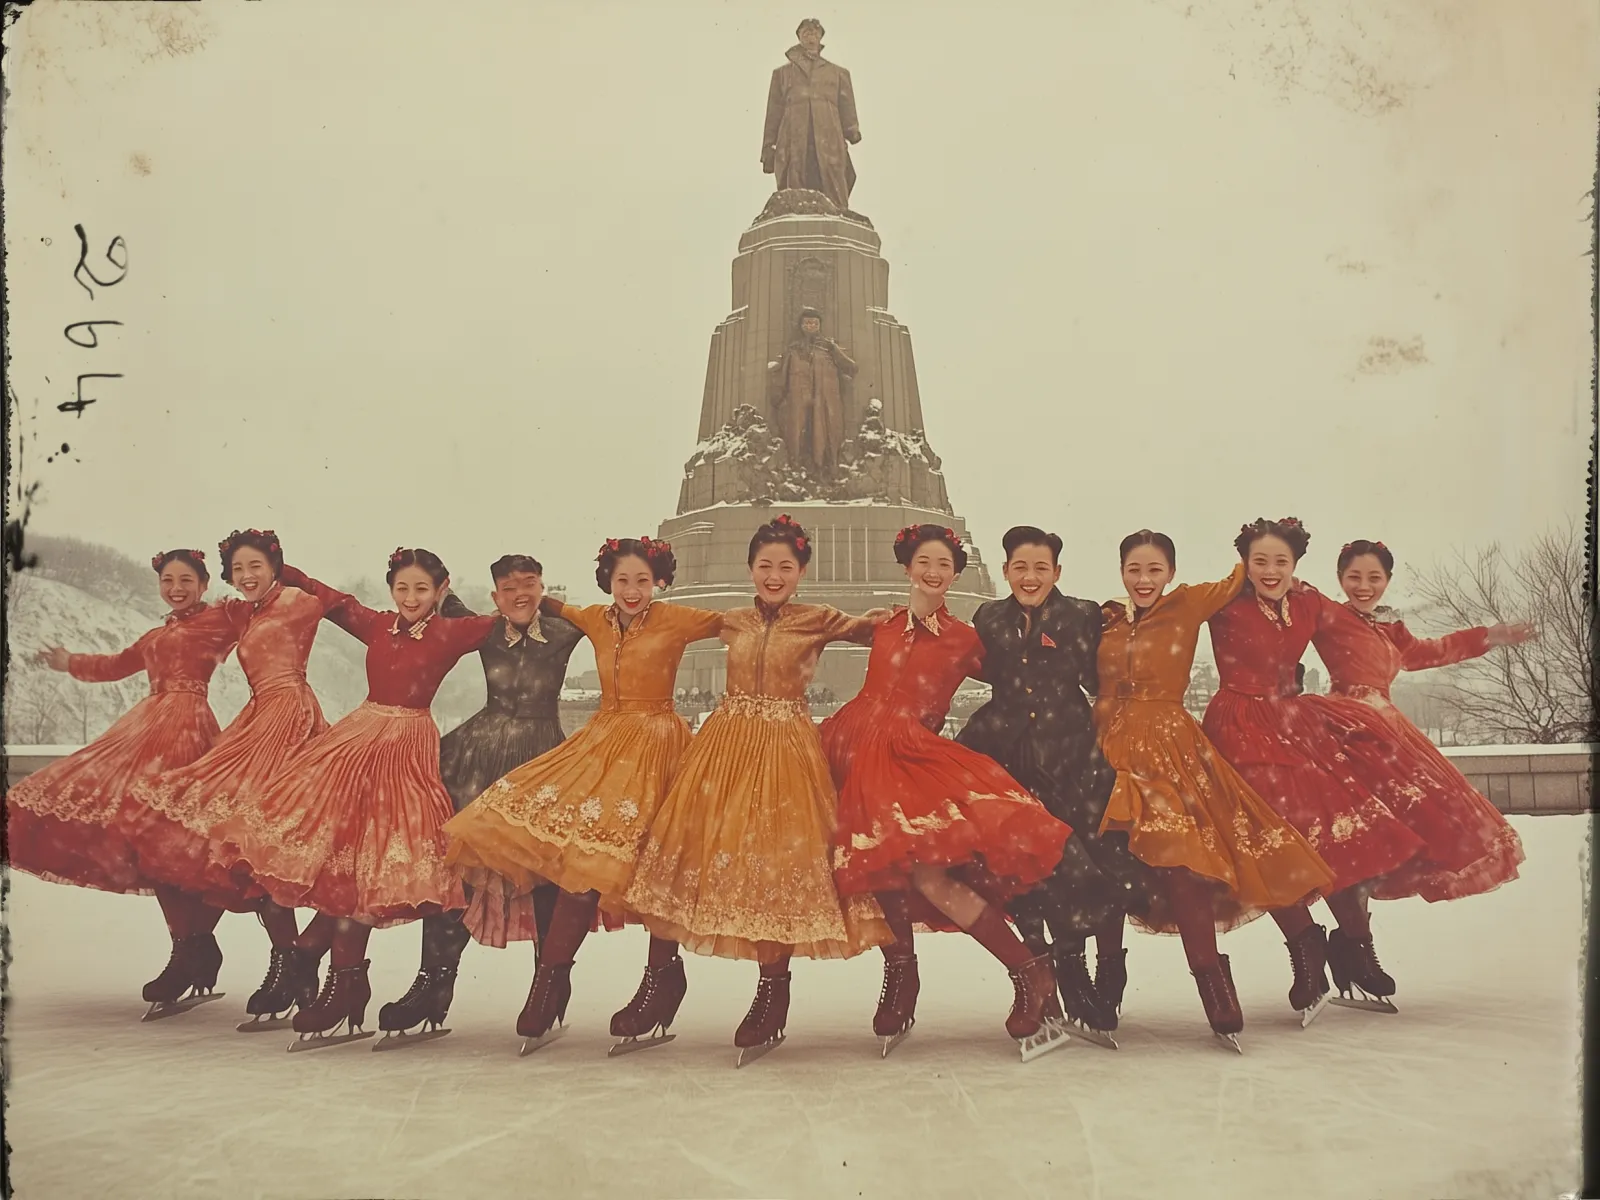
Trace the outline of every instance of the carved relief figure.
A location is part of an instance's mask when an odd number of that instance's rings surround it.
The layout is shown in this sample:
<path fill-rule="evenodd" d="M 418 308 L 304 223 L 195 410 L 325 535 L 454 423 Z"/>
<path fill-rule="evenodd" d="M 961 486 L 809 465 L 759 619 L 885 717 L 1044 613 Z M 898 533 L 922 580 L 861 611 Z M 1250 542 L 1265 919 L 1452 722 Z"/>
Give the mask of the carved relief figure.
<path fill-rule="evenodd" d="M 812 466 L 827 474 L 835 473 L 844 434 L 843 381 L 856 375 L 857 365 L 833 339 L 822 336 L 820 313 L 808 307 L 800 315 L 798 336 L 793 340 L 780 360 L 770 369 L 769 394 L 772 410 L 779 422 L 792 464 Z"/>

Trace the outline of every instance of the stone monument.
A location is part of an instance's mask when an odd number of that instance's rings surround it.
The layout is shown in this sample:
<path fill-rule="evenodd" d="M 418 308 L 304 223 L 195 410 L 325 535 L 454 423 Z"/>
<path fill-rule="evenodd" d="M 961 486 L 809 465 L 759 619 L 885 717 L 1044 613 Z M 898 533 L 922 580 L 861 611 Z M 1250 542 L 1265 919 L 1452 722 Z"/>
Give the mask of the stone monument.
<path fill-rule="evenodd" d="M 809 19 L 796 30 L 800 41 L 771 79 L 761 161 L 779 187 L 741 238 L 732 267 L 732 311 L 712 335 L 696 448 L 686 464 L 676 515 L 662 523 L 658 535 L 672 543 L 679 565 L 672 601 L 722 610 L 752 603 L 746 557 L 754 530 L 784 510 L 812 533 L 814 555 L 798 598 L 858 613 L 903 600 L 908 583 L 891 550 L 897 530 L 923 521 L 967 532 L 950 505 L 941 465 L 926 436 L 909 332 L 888 310 L 888 265 L 870 220 L 846 207 L 856 178 L 847 148 L 861 139 L 849 73 L 821 57 L 822 25 Z M 860 687 L 867 649 L 836 644 L 822 656 L 815 682 L 845 700 Z M 677 684 L 720 693 L 724 689 L 723 647 L 701 642 L 686 653 Z M 951 611 L 965 619 L 993 590 L 986 567 L 969 544 L 969 566 L 948 594 Z"/>

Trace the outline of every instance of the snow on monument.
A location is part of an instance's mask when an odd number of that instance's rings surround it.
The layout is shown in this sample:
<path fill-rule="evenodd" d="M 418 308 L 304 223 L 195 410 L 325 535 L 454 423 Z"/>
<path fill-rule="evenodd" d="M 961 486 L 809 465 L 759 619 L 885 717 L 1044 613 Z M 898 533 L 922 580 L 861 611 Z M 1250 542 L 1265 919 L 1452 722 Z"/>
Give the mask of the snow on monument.
<path fill-rule="evenodd" d="M 784 510 L 813 535 L 814 555 L 799 599 L 859 613 L 901 599 L 907 583 L 891 552 L 894 533 L 910 523 L 929 522 L 952 528 L 966 541 L 965 523 L 952 510 L 940 461 L 926 435 L 909 331 L 888 310 L 888 263 L 880 254 L 881 240 L 868 219 L 844 206 L 856 176 L 846 145 L 860 140 L 849 73 L 821 57 L 820 39 L 806 31 L 773 76 L 762 148 L 762 164 L 780 186 L 741 238 L 732 268 L 732 311 L 713 331 L 695 450 L 687 461 L 676 515 L 660 524 L 660 536 L 672 542 L 679 566 L 672 600 L 703 607 L 732 608 L 751 603 L 746 546 L 756 528 Z M 834 645 L 823 654 L 814 683 L 846 698 L 860 688 L 868 650 Z M 690 648 L 681 667 L 678 686 L 723 691 L 722 647 L 704 645 Z M 970 566 L 947 596 L 951 611 L 965 619 L 994 589 L 976 547 L 969 547 Z"/>

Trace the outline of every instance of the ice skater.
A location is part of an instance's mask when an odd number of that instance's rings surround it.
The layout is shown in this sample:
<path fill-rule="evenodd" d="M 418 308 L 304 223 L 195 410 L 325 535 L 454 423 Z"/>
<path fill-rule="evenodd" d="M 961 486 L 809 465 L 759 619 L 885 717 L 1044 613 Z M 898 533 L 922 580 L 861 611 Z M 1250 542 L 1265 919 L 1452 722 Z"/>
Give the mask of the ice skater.
<path fill-rule="evenodd" d="M 1127 977 L 1123 932 L 1127 910 L 1146 915 L 1159 883 L 1153 870 L 1130 852 L 1126 831 L 1099 832 L 1115 777 L 1098 748 L 1090 698 L 1098 694 L 1099 605 L 1065 596 L 1059 591 L 1061 537 L 1033 526 L 1017 526 L 1004 534 L 1004 575 L 1012 595 L 980 605 L 972 622 L 983 644 L 983 679 L 992 686 L 992 698 L 971 716 L 956 740 L 995 759 L 1055 816 L 1075 829 L 1054 872 L 1033 890 L 1015 898 L 1009 907 L 1027 943 L 1037 952 L 1050 951 L 1065 1015 L 1083 1037 L 1112 1048 Z M 1096 939 L 1096 972 L 1091 979 L 1086 959 L 1086 938 Z M 1052 942 L 1043 941 L 1047 924 Z"/>
<path fill-rule="evenodd" d="M 212 988 L 223 958 L 213 933 L 224 911 L 255 912 L 270 936 L 271 961 L 262 984 L 247 1000 L 246 1011 L 253 1019 L 239 1028 L 252 1031 L 277 1025 L 292 1008 L 309 1004 L 316 992 L 316 962 L 293 952 L 298 929 L 293 911 L 276 904 L 248 881 L 218 867 L 211 830 L 223 820 L 252 814 L 259 793 L 305 743 L 326 729 L 326 720 L 306 677 L 306 665 L 325 609 L 319 598 L 282 582 L 283 548 L 274 530 L 236 530 L 219 544 L 221 570 L 241 595 L 221 605 L 237 631 L 237 657 L 251 691 L 249 701 L 206 753 L 188 765 L 136 781 L 114 824 L 133 849 L 141 872 L 166 886 L 169 916 L 183 931 L 158 990 L 164 999 L 184 986 Z"/>
<path fill-rule="evenodd" d="M 1205 728 L 1214 741 L 1268 801 L 1306 836 L 1337 875 L 1324 897 L 1338 925 L 1331 938 L 1303 906 L 1274 914 L 1288 941 L 1295 978 L 1290 1003 L 1310 1013 L 1330 996 L 1324 965 L 1332 967 L 1345 1002 L 1356 987 L 1370 1006 L 1393 1012 L 1394 981 L 1377 961 L 1365 902 L 1371 894 L 1392 898 L 1428 893 L 1436 900 L 1486 890 L 1515 875 L 1521 848 L 1503 818 L 1420 735 L 1410 738 L 1375 706 L 1341 688 L 1328 696 L 1306 696 L 1288 682 L 1306 646 L 1315 643 L 1337 662 L 1342 682 L 1359 660 L 1390 662 L 1391 643 L 1361 617 L 1293 577 L 1310 539 L 1301 522 L 1287 518 L 1244 526 L 1235 544 L 1250 576 L 1246 592 L 1211 620 L 1222 686 L 1206 711 Z"/>
<path fill-rule="evenodd" d="M 365 950 L 372 929 L 464 907 L 461 884 L 445 866 L 442 826 L 454 809 L 440 777 L 438 729 L 428 708 L 442 681 L 460 658 L 482 646 L 498 619 L 490 616 L 443 617 L 437 611 L 450 579 L 444 563 L 428 550 L 399 548 L 388 559 L 386 577 L 396 609 L 380 612 L 287 566 L 283 577 L 319 599 L 329 619 L 366 645 L 367 700 L 304 748 L 247 812 L 216 827 L 218 864 L 249 878 L 283 908 L 310 907 L 317 913 L 295 944 L 304 961 L 332 952 L 325 983 L 314 1002 L 294 1013 L 292 1051 L 374 1036 L 361 1029 L 370 995 Z"/>
<path fill-rule="evenodd" d="M 144 672 L 150 692 L 89 745 L 22 780 L 6 797 L 8 852 L 11 865 L 46 880 L 124 894 L 156 894 L 173 942 L 167 968 L 143 988 L 147 1020 L 171 1015 L 221 995 L 213 991 L 221 956 L 211 932 L 220 916 L 193 919 L 199 907 L 193 894 L 147 876 L 140 870 L 134 848 L 116 822 L 135 781 L 193 763 L 212 747 L 221 731 L 208 701 L 209 679 L 238 642 L 239 631 L 226 606 L 205 603 L 209 575 L 202 550 L 173 548 L 152 557 L 160 595 L 170 611 L 162 624 L 141 636 L 134 644 L 115 654 L 74 654 L 59 646 L 40 651 L 38 661 L 81 682 L 113 682 Z"/>
<path fill-rule="evenodd" d="M 933 906 L 929 922 L 966 931 L 1006 967 L 1014 985 L 1014 1002 L 1005 1026 L 1026 1060 L 1059 1047 L 1068 1038 L 1049 954 L 1036 954 L 1011 930 L 1002 903 L 1046 878 L 1059 861 L 1071 831 L 991 758 L 938 735 L 955 691 L 968 676 L 982 676 L 982 645 L 973 627 L 955 618 L 945 605 L 945 593 L 967 564 L 967 553 L 952 530 L 928 524 L 906 527 L 896 535 L 893 553 L 908 575 L 909 601 L 876 627 L 862 692 L 822 723 L 821 736 L 840 798 L 833 873 L 841 896 L 876 894 L 896 940 L 884 947 L 886 975 L 873 1025 L 885 1055 L 911 1030 L 920 985 L 913 941 L 912 894 Z M 968 884 L 982 879 L 983 893 Z"/>
<path fill-rule="evenodd" d="M 1244 1022 L 1228 958 L 1218 952 L 1216 934 L 1270 911 L 1297 904 L 1331 882 L 1333 875 L 1310 844 L 1267 804 L 1218 752 L 1183 706 L 1201 625 L 1238 595 L 1246 577 L 1242 562 L 1225 581 L 1168 588 L 1175 571 L 1175 545 L 1167 535 L 1145 529 L 1128 535 L 1118 548 L 1126 597 L 1103 605 L 1104 624 L 1098 654 L 1099 694 L 1094 711 L 1104 756 L 1117 774 L 1101 831 L 1127 831 L 1131 852 L 1160 872 L 1163 888 L 1139 923 L 1157 932 L 1179 932 L 1211 1029 L 1236 1052 Z"/>
<path fill-rule="evenodd" d="M 479 652 L 487 686 L 485 706 L 441 739 L 439 773 L 457 813 L 494 781 L 561 744 L 565 736 L 560 723 L 559 698 L 571 655 L 584 634 L 568 621 L 538 612 L 544 593 L 543 565 L 530 555 L 511 554 L 496 560 L 489 569 L 495 586 L 491 597 L 498 616 Z M 471 937 L 461 909 L 424 916 L 420 967 L 412 986 L 400 999 L 381 1006 L 378 1027 L 387 1035 L 378 1048 L 398 1046 L 441 1033 L 452 1001 L 460 958 Z M 473 923 L 487 944 L 502 946 L 509 940 L 534 940 L 536 955 L 554 905 L 557 888 L 547 884 L 533 892 L 533 928 L 514 920 L 523 910 L 504 905 L 492 913 L 482 898 Z M 453 591 L 439 609 L 444 617 L 475 616 Z M 398 1037 L 419 1026 L 427 1026 L 424 1034 Z M 468 906 L 477 898 L 466 887 Z"/>
<path fill-rule="evenodd" d="M 673 709 L 673 685 L 686 646 L 721 632 L 724 613 L 656 601 L 656 590 L 670 586 L 677 566 L 669 542 L 613 537 L 597 553 L 596 583 L 613 598 L 609 605 L 573 606 L 545 597 L 541 610 L 574 623 L 594 645 L 602 692 L 600 712 L 574 736 L 493 784 L 448 823 L 449 861 L 492 910 L 506 904 L 530 905 L 534 890 L 549 881 L 560 888 L 526 1003 L 516 1022 L 524 1054 L 537 1050 L 564 1031 L 574 960 L 599 911 L 625 916 L 624 894 L 631 881 L 644 835 L 670 786 L 691 736 L 687 723 Z M 613 1036 L 627 1024 L 614 1019 Z"/>
<path fill-rule="evenodd" d="M 623 900 L 651 931 L 648 963 L 637 996 L 613 1020 L 613 1033 L 624 1037 L 612 1053 L 642 1049 L 673 1037 L 667 1032 L 687 989 L 679 945 L 697 953 L 754 961 L 760 969 L 755 996 L 734 1037 L 740 1067 L 782 1043 L 789 1006 L 791 957 L 848 958 L 894 937 L 869 893 L 840 900 L 830 866 L 837 799 L 806 696 L 821 651 L 832 640 L 871 644 L 877 619 L 889 616 L 887 609 L 854 618 L 832 607 L 794 603 L 812 554 L 811 540 L 799 524 L 783 514 L 754 533 L 747 551 L 756 604 L 728 612 L 720 635 L 727 647 L 725 696 L 688 748 L 672 786 L 646 831 L 636 870 Z"/>

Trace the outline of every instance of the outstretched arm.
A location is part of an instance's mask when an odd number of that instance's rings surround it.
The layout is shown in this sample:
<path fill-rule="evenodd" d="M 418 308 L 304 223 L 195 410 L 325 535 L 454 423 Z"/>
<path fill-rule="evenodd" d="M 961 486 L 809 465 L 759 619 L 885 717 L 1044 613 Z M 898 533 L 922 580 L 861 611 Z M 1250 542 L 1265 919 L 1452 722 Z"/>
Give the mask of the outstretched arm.
<path fill-rule="evenodd" d="M 59 647 L 41 652 L 41 659 L 54 670 L 62 671 L 83 682 L 113 682 L 130 677 L 145 669 L 143 650 L 150 633 L 146 633 L 130 646 L 114 654 L 82 654 L 70 653 Z"/>
<path fill-rule="evenodd" d="M 1401 654 L 1402 670 L 1417 671 L 1440 667 L 1483 656 L 1492 648 L 1489 628 L 1477 627 L 1460 631 L 1434 639 L 1416 638 L 1401 621 L 1381 627 Z"/>

